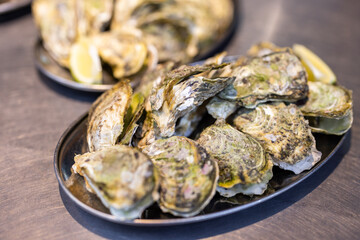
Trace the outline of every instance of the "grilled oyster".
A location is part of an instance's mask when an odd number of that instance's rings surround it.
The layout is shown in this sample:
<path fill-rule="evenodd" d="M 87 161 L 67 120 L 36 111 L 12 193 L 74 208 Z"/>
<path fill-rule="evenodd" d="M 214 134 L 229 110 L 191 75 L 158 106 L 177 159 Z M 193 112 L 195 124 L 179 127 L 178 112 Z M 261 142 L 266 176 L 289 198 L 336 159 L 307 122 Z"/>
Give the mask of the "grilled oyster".
<path fill-rule="evenodd" d="M 240 109 L 234 121 L 234 125 L 240 130 L 251 135 L 261 143 L 264 147 L 266 152 L 271 156 L 273 163 L 283 169 L 290 170 L 297 174 L 305 170 L 309 169 L 319 161 L 321 157 L 321 153 L 315 148 L 315 140 L 306 121 L 297 106 L 293 104 L 287 106 L 283 103 L 275 103 L 271 104 L 263 104 L 252 110 Z"/>
<path fill-rule="evenodd" d="M 238 193 L 249 195 L 253 194 L 260 195 L 266 190 L 268 181 L 272 178 L 272 164 L 271 160 L 266 158 L 265 152 L 261 145 L 254 139 L 250 136 L 239 131 L 222 121 L 218 121 L 216 124 L 212 125 L 204 130 L 197 141 L 210 155 L 216 159 L 219 167 L 219 178 L 217 191 L 223 196 L 230 197 L 235 195 Z"/>
<path fill-rule="evenodd" d="M 157 140 L 143 150 L 152 160 L 159 173 L 160 179 L 160 192 L 159 205 L 162 211 L 171 213 L 176 216 L 189 217 L 197 214 L 207 205 L 214 195 L 218 178 L 218 167 L 215 161 L 208 155 L 204 149 L 195 142 L 185 137 L 179 137 L 175 136 L 170 138 Z"/>
<path fill-rule="evenodd" d="M 307 75 L 305 70 L 299 59 L 294 55 L 288 52 L 278 52 L 249 60 L 246 65 L 238 67 L 233 70 L 233 75 L 237 77 L 234 82 L 223 90 L 218 96 L 225 100 L 232 101 L 236 101 L 238 104 L 247 108 L 253 108 L 260 103 L 270 101 L 286 101 L 293 102 L 305 98 L 308 92 L 307 79 Z"/>
<path fill-rule="evenodd" d="M 152 116 L 158 130 L 158 135 L 162 137 L 168 137 L 174 135 L 176 121 L 181 117 L 190 112 L 198 106 L 202 104 L 205 100 L 215 95 L 226 87 L 234 78 L 228 77 L 211 79 L 200 76 L 188 78 L 202 72 L 220 68 L 227 65 L 223 64 L 221 65 L 191 66 L 183 66 L 166 74 L 162 84 L 153 95 L 150 96 L 151 109 Z"/>
<path fill-rule="evenodd" d="M 121 78 L 130 76 L 138 72 L 144 66 L 146 58 L 148 55 L 147 45 L 141 40 L 137 36 L 130 34 L 122 32 L 117 33 L 111 32 L 105 32 L 100 34 L 93 36 L 93 41 L 99 52 L 101 59 L 112 67 L 114 77 L 119 79 Z"/>
<path fill-rule="evenodd" d="M 121 145 L 117 145 L 95 152 L 87 153 L 75 156 L 75 163 L 72 167 L 73 172 L 80 174 L 84 177 L 91 191 L 95 193 L 101 200 L 104 205 L 109 208 L 111 213 L 118 218 L 123 220 L 132 219 L 139 217 L 144 209 L 158 199 L 158 191 L 157 193 L 158 179 L 157 174 L 151 161 L 147 156 L 136 149 Z"/>
<path fill-rule="evenodd" d="M 317 132 L 329 134 L 341 135 L 348 131 L 351 127 L 353 121 L 352 102 L 352 92 L 341 86 L 336 86 L 320 82 L 309 82 L 309 92 L 308 99 L 304 105 L 300 107 L 301 110 L 304 115 L 309 121 L 309 125 L 313 132 Z"/>
<path fill-rule="evenodd" d="M 132 94 L 132 90 L 128 81 L 119 81 L 113 88 L 106 92 L 100 97 L 95 102 L 89 112 L 88 120 L 89 118 L 87 133 L 87 138 L 88 146 L 90 151 L 96 151 L 115 144 L 123 130 L 124 122 L 124 117 L 129 106 Z"/>

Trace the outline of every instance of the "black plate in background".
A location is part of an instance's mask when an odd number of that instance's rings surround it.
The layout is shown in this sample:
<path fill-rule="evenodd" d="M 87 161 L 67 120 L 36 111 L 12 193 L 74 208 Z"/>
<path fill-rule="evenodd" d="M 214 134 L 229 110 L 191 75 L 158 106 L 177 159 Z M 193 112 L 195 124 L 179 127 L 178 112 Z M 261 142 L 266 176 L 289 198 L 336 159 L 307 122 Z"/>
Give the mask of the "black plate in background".
<path fill-rule="evenodd" d="M 93 92 L 103 92 L 109 89 L 117 82 L 110 74 L 103 70 L 103 80 L 104 84 L 97 84 L 95 85 L 85 84 L 74 81 L 69 71 L 57 64 L 45 49 L 40 39 L 35 43 L 35 64 L 38 70 L 43 74 L 49 79 L 67 87 L 78 90 L 82 91 Z M 194 61 L 198 61 L 212 56 L 216 53 L 224 49 L 226 45 L 230 40 L 234 33 L 238 25 L 239 17 L 239 0 L 233 0 L 234 9 L 233 10 L 233 19 L 228 29 L 227 30 L 216 43 L 214 43 L 212 47 L 201 53 L 192 60 Z M 132 83 L 133 86 L 137 85 L 137 83 Z"/>
<path fill-rule="evenodd" d="M 31 4 L 32 0 L 9 0 L 0 3 L 0 15 L 5 14 L 7 14 L 11 12 L 15 11 L 19 9 L 21 9 Z"/>
<path fill-rule="evenodd" d="M 129 225 L 140 226 L 162 226 L 192 223 L 211 219 L 231 214 L 260 204 L 290 189 L 314 173 L 334 155 L 344 141 L 347 135 L 339 136 L 318 134 L 314 134 L 318 150 L 322 152 L 322 158 L 311 170 L 303 172 L 297 175 L 289 171 L 282 170 L 276 167 L 273 168 L 274 177 L 270 180 L 268 189 L 264 195 L 252 198 L 239 194 L 231 198 L 225 198 L 217 194 L 204 210 L 197 216 L 186 218 L 179 218 L 162 212 L 158 206 L 154 204 L 145 210 L 140 219 L 130 220 L 120 220 L 111 215 L 96 196 L 86 191 L 83 180 L 80 176 L 73 179 L 75 183 L 71 188 L 66 187 L 66 182 L 71 175 L 71 167 L 74 163 L 73 159 L 76 154 L 81 154 L 87 152 L 88 147 L 86 141 L 87 113 L 73 123 L 64 133 L 60 139 L 55 150 L 54 159 L 54 168 L 59 184 L 62 189 L 76 205 L 93 215 L 112 222 Z"/>

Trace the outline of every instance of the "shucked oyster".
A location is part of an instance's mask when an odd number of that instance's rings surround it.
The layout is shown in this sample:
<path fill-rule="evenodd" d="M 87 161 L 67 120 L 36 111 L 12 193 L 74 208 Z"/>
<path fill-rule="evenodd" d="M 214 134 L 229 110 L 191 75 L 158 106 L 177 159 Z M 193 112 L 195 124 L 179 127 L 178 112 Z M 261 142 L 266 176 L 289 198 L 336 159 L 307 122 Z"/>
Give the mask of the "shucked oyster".
<path fill-rule="evenodd" d="M 197 141 L 210 155 L 216 159 L 219 167 L 219 176 L 218 187 L 217 189 L 221 195 L 228 197 L 234 196 L 238 193 L 249 195 L 255 194 L 260 195 L 266 190 L 268 181 L 272 178 L 272 164 L 271 160 L 266 158 L 265 152 L 261 145 L 254 139 L 250 136 L 239 131 L 224 122 L 218 122 L 204 130 Z"/>
<path fill-rule="evenodd" d="M 87 153 L 75 156 L 75 163 L 72 168 L 74 172 L 83 175 L 90 191 L 95 193 L 101 200 L 104 205 L 110 209 L 110 212 L 118 218 L 123 220 L 128 219 L 133 219 L 139 217 L 144 209 L 158 199 L 157 184 L 158 178 L 152 162 L 147 156 L 136 149 L 120 145 L 116 145 L 96 152 Z"/>
<path fill-rule="evenodd" d="M 175 136 L 170 138 L 157 140 L 143 150 L 152 160 L 159 173 L 160 189 L 160 194 L 159 205 L 162 211 L 171 213 L 176 216 L 188 217 L 196 215 L 207 205 L 214 195 L 218 178 L 218 167 L 216 162 L 208 155 L 204 149 L 195 142 L 185 137 L 179 137 Z"/>
<path fill-rule="evenodd" d="M 61 65 L 65 67 L 69 67 L 69 55 L 72 44 L 81 37 L 99 33 L 110 20 L 112 14 L 113 0 L 105 0 L 101 1 L 93 0 L 80 1 L 74 0 L 34 0 L 32 6 L 32 10 L 35 22 L 40 32 L 43 42 L 45 48 L 55 60 Z"/>
<path fill-rule="evenodd" d="M 71 45 L 75 42 L 77 35 L 76 13 L 75 8 L 76 4 L 76 0 L 59 0 L 55 1 L 43 0 L 35 0 L 32 5 L 32 10 L 35 22 L 40 32 L 43 42 L 45 48 L 56 61 L 61 65 L 67 67 L 69 64 L 69 56 Z"/>
<path fill-rule="evenodd" d="M 288 52 L 278 52 L 249 60 L 246 65 L 237 67 L 233 70 L 233 74 L 236 78 L 232 85 L 230 85 L 219 94 L 219 97 L 226 100 L 239 102 L 238 104 L 247 108 L 253 108 L 260 103 L 270 101 L 286 101 L 293 102 L 305 98 L 308 92 L 307 79 L 307 75 L 305 70 L 299 59 L 294 55 Z"/>
<path fill-rule="evenodd" d="M 106 32 L 93 36 L 93 41 L 99 52 L 101 59 L 112 67 L 114 77 L 118 79 L 130 76 L 136 73 L 144 66 L 147 55 L 148 57 L 148 52 L 147 45 L 135 35 L 128 33 L 123 33 Z"/>
<path fill-rule="evenodd" d="M 209 98 L 215 95 L 226 87 L 234 79 L 231 77 L 222 77 L 211 79 L 205 77 L 199 76 L 190 77 L 202 72 L 223 67 L 226 65 L 215 65 L 195 66 L 183 66 L 166 74 L 162 84 L 153 95 L 150 96 L 150 99 L 152 114 L 156 126 L 159 130 L 158 134 L 162 137 L 168 137 L 174 135 L 176 121 L 181 117 L 190 112 Z"/>
<path fill-rule="evenodd" d="M 90 109 L 88 119 L 89 119 L 87 133 L 87 138 L 88 146 L 90 151 L 96 151 L 114 145 L 122 132 L 124 125 L 124 117 L 129 106 L 131 98 L 132 90 L 128 81 L 119 81 L 113 88 L 106 92 L 100 97 L 97 100 Z"/>
<path fill-rule="evenodd" d="M 320 82 L 309 82 L 309 92 L 308 99 L 304 105 L 300 107 L 301 110 L 305 117 L 309 120 L 309 124 L 313 132 L 318 132 L 322 133 L 339 135 L 343 134 L 349 130 L 352 124 L 353 119 L 352 106 L 352 92 L 340 86 L 336 86 Z"/>
<path fill-rule="evenodd" d="M 292 171 L 296 174 L 309 169 L 319 161 L 321 157 L 321 153 L 315 148 L 315 140 L 311 132 L 307 122 L 300 111 L 294 103 L 287 106 L 283 103 L 274 103 L 272 104 L 263 104 L 252 110 L 244 109 L 240 109 L 234 121 L 234 125 L 240 130 L 251 135 L 261 143 L 264 147 L 266 152 L 271 156 L 273 163 L 281 168 Z"/>

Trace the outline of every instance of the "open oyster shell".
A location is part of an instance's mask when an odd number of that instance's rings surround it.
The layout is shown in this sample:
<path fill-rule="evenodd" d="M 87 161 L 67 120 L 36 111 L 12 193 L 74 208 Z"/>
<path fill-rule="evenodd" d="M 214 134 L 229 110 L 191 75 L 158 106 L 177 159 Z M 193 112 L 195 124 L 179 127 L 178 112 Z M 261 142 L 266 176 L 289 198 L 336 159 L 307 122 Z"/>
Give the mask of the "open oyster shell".
<path fill-rule="evenodd" d="M 233 70 L 233 76 L 237 76 L 234 82 L 217 95 L 224 100 L 232 101 L 236 101 L 238 104 L 247 108 L 254 108 L 260 103 L 271 101 L 282 101 L 293 102 L 306 97 L 308 92 L 307 79 L 307 75 L 305 70 L 299 59 L 293 54 L 287 51 L 285 52 L 278 52 L 263 56 L 253 58 L 247 61 L 245 65 L 241 65 Z"/>
<path fill-rule="evenodd" d="M 72 168 L 73 172 L 77 173 L 84 176 L 89 189 L 99 197 L 104 205 L 108 208 L 113 215 L 122 220 L 133 219 L 139 217 L 144 209 L 158 199 L 158 191 L 157 193 L 158 179 L 157 174 L 151 161 L 147 156 L 136 149 L 121 145 L 117 145 L 95 152 L 87 153 L 75 156 L 75 162 Z"/>
<path fill-rule="evenodd" d="M 197 214 L 207 205 L 214 195 L 218 178 L 218 167 L 216 162 L 208 155 L 204 149 L 195 142 L 185 137 L 179 137 L 175 136 L 167 139 L 160 139 L 143 149 L 143 150 L 152 160 L 159 173 L 160 179 L 160 192 L 159 205 L 162 211 L 171 213 L 176 216 L 189 217 Z"/>
<path fill-rule="evenodd" d="M 172 71 L 166 74 L 162 85 L 157 89 L 155 93 L 150 96 L 151 110 L 151 114 L 156 126 L 157 134 L 162 137 L 169 137 L 174 134 L 176 121 L 180 118 L 193 110 L 209 98 L 215 95 L 226 87 L 235 78 L 227 77 L 222 78 L 222 77 L 211 79 L 200 76 L 193 76 L 197 74 L 214 69 L 220 68 L 227 65 L 215 65 L 197 66 L 183 66 Z"/>
<path fill-rule="evenodd" d="M 264 150 L 260 143 L 250 136 L 239 131 L 222 121 L 217 121 L 217 122 L 204 130 L 197 141 L 217 162 L 219 167 L 219 178 L 217 191 L 223 196 L 230 197 L 235 195 L 238 193 L 249 195 L 255 194 L 260 196 L 266 190 L 268 181 L 272 178 L 272 164 L 271 160 L 266 158 L 266 155 Z"/>
<path fill-rule="evenodd" d="M 132 92 L 129 82 L 124 80 L 119 82 L 111 89 L 106 92 L 95 101 L 89 112 L 88 120 L 87 139 L 89 151 L 96 151 L 114 145 L 122 132 L 123 132 L 124 122 L 124 117 L 130 104 Z"/>
<path fill-rule="evenodd" d="M 97 48 L 100 56 L 103 61 L 111 66 L 113 70 L 113 74 L 115 78 L 119 79 L 124 77 L 128 77 L 140 71 L 140 69 L 144 66 L 146 58 L 148 55 L 148 51 L 146 43 L 136 36 L 132 34 L 123 32 L 103 32 L 92 37 L 93 42 Z"/>
<path fill-rule="evenodd" d="M 318 132 L 328 134 L 342 135 L 350 129 L 353 121 L 352 102 L 352 92 L 341 86 L 337 85 L 332 85 L 320 82 L 308 82 L 309 88 L 309 94 L 306 103 L 300 107 L 300 109 L 304 115 L 309 121 L 309 124 L 313 132 Z"/>
<path fill-rule="evenodd" d="M 249 134 L 259 141 L 263 145 L 265 150 L 271 157 L 273 163 L 283 169 L 292 171 L 296 174 L 309 169 L 321 159 L 321 152 L 316 149 L 315 140 L 308 125 L 301 112 L 296 105 L 292 104 L 287 106 L 283 103 L 274 103 L 270 104 L 263 104 L 252 110 L 242 108 L 238 112 L 234 120 L 234 124 L 237 129 Z"/>
<path fill-rule="evenodd" d="M 45 48 L 56 62 L 63 66 L 67 67 L 69 64 L 69 55 L 71 46 L 75 41 L 77 37 L 76 10 L 75 12 L 76 0 L 59 0 L 55 1 L 41 0 L 34 0 L 32 4 L 32 11 L 36 25 L 38 28 Z"/>
<path fill-rule="evenodd" d="M 71 47 L 79 37 L 97 34 L 109 23 L 112 15 L 113 1 L 111 0 L 105 0 L 101 1 L 93 0 L 80 1 L 74 0 L 34 0 L 32 6 L 32 10 L 35 22 L 39 30 L 45 48 L 56 62 L 65 67 L 69 67 L 69 56 Z"/>

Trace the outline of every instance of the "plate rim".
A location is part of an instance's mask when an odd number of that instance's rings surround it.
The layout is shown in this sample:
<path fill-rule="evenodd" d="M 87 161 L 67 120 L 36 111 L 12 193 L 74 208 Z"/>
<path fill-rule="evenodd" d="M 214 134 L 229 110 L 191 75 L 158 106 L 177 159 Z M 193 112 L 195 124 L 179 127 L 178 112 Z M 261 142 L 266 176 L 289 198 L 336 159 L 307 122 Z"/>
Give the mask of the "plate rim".
<path fill-rule="evenodd" d="M 56 146 L 54 154 L 54 171 L 60 187 L 75 204 L 88 213 L 92 215 L 108 221 L 120 224 L 135 226 L 165 226 L 180 225 L 194 223 L 213 219 L 239 212 L 245 209 L 253 207 L 261 203 L 269 200 L 285 192 L 294 187 L 306 179 L 328 162 L 343 144 L 349 133 L 349 131 L 342 135 L 339 141 L 325 159 L 318 163 L 301 178 L 281 189 L 260 199 L 241 205 L 217 212 L 186 218 L 162 219 L 145 219 L 125 220 L 121 220 L 110 214 L 105 213 L 90 207 L 76 198 L 66 186 L 64 180 L 61 175 L 59 161 L 60 163 L 60 151 L 65 141 L 74 130 L 78 126 L 88 118 L 88 111 L 70 124 L 68 128 L 62 134 Z"/>

